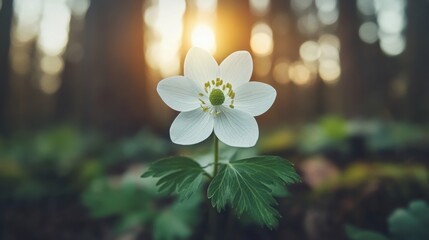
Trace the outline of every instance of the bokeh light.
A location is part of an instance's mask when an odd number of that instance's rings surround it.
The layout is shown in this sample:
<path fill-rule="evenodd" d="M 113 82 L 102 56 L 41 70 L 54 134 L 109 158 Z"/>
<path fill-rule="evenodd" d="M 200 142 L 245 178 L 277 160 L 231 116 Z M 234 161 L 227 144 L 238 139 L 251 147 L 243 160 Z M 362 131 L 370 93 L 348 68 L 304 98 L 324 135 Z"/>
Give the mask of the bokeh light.
<path fill-rule="evenodd" d="M 61 57 L 57 56 L 52 56 L 46 55 L 45 57 L 44 55 L 40 61 L 40 66 L 41 70 L 47 74 L 54 75 L 56 75 L 62 72 L 64 65 L 63 59 Z"/>
<path fill-rule="evenodd" d="M 406 26 L 405 11 L 405 6 L 406 4 L 404 0 L 395 0 L 389 1 L 383 0 L 375 1 L 375 8 L 377 12 L 377 22 L 379 27 L 378 32 L 378 36 L 380 40 L 380 46 L 382 50 L 386 55 L 390 56 L 394 56 L 398 55 L 403 52 L 406 46 L 406 42 L 404 36 L 404 30 Z"/>
<path fill-rule="evenodd" d="M 335 10 L 336 10 L 337 6 L 337 0 L 315 0 L 316 8 L 317 6 L 318 10 L 325 12 L 331 12 Z"/>
<path fill-rule="evenodd" d="M 341 73 L 341 69 L 339 64 L 338 61 L 332 60 L 328 60 L 328 59 L 320 62 L 319 67 L 319 74 L 322 79 L 323 80 L 327 83 L 333 83 L 337 81 Z"/>
<path fill-rule="evenodd" d="M 321 54 L 321 50 L 319 45 L 317 42 L 313 41 L 305 41 L 300 47 L 299 51 L 301 58 L 305 61 L 310 61 L 308 62 L 315 61 L 319 58 Z"/>
<path fill-rule="evenodd" d="M 357 7 L 360 13 L 364 15 L 370 16 L 375 14 L 375 11 L 374 0 L 357 0 Z"/>
<path fill-rule="evenodd" d="M 256 23 L 252 29 L 250 44 L 252 51 L 257 55 L 262 56 L 266 56 L 271 54 L 273 50 L 273 34 L 271 28 L 265 23 Z"/>
<path fill-rule="evenodd" d="M 284 84 L 289 82 L 290 81 L 289 76 L 289 60 L 286 58 L 281 58 L 277 60 L 274 66 L 273 73 L 273 78 L 276 82 Z"/>
<path fill-rule="evenodd" d="M 14 0 L 14 5 L 15 25 L 16 25 L 14 34 L 17 40 L 21 42 L 27 42 L 31 40 L 37 36 L 39 28 L 39 24 L 38 24 L 42 10 L 43 4 L 42 0 L 27 1 L 23 0 Z"/>
<path fill-rule="evenodd" d="M 216 9 L 217 4 L 217 0 L 195 0 L 196 7 L 197 7 L 199 11 L 206 12 L 214 12 Z"/>
<path fill-rule="evenodd" d="M 386 33 L 395 34 L 399 33 L 403 30 L 404 26 L 405 25 L 403 16 L 399 11 L 393 10 L 383 10 L 379 12 L 377 16 L 377 20 L 379 24 L 382 31 Z"/>
<path fill-rule="evenodd" d="M 375 43 L 378 39 L 378 25 L 375 23 L 370 21 L 368 22 L 362 23 L 359 29 L 359 36 L 362 41 L 369 44 Z"/>
<path fill-rule="evenodd" d="M 268 12 L 270 5 L 270 0 L 249 0 L 250 4 L 250 8 L 253 14 L 261 16 L 264 15 Z"/>
<path fill-rule="evenodd" d="M 291 5 L 294 10 L 298 12 L 304 11 L 310 7 L 313 2 L 313 0 L 291 0 Z"/>
<path fill-rule="evenodd" d="M 57 92 L 60 87 L 61 83 L 59 77 L 50 75 L 43 75 L 40 79 L 39 84 L 40 82 L 40 88 L 44 93 L 49 94 L 53 94 Z"/>
<path fill-rule="evenodd" d="M 339 60 L 339 41 L 337 37 L 333 35 L 327 34 L 325 34 L 320 37 L 318 41 L 320 46 L 321 54 L 321 58 L 326 59 L 330 59 Z"/>
<path fill-rule="evenodd" d="M 67 2 L 72 12 L 72 14 L 74 17 L 82 19 L 85 15 L 90 5 L 90 0 L 72 0 L 74 1 L 69 1 Z"/>
<path fill-rule="evenodd" d="M 309 84 L 311 80 L 313 80 L 314 77 L 310 69 L 304 64 L 300 62 L 295 62 L 289 67 L 289 71 L 288 73 L 289 77 L 295 84 L 300 85 L 304 85 Z"/>
<path fill-rule="evenodd" d="M 404 37 L 400 35 L 387 35 L 380 38 L 380 46 L 384 53 L 385 53 L 390 56 L 395 56 L 401 54 L 404 50 L 406 46 L 406 43 Z"/>
<path fill-rule="evenodd" d="M 336 23 L 338 19 L 339 15 L 339 11 L 337 9 L 333 9 L 335 10 L 328 12 L 322 11 L 318 11 L 317 15 L 321 23 L 325 24 L 326 25 L 330 25 Z"/>
<path fill-rule="evenodd" d="M 316 33 L 320 27 L 319 18 L 318 20 L 317 14 L 311 13 L 306 13 L 308 14 L 303 14 L 298 20 L 298 30 L 302 33 L 307 35 L 311 35 Z"/>
<path fill-rule="evenodd" d="M 146 37 L 145 48 L 146 46 L 145 57 L 149 66 L 155 70 L 159 70 L 161 76 L 166 76 L 177 75 L 180 71 L 180 48 L 182 40 L 183 28 L 183 18 L 186 8 L 186 2 L 183 0 L 172 1 L 164 0 L 154 0 L 150 6 L 148 6 L 144 13 L 143 20 L 148 26 L 148 36 Z"/>
<path fill-rule="evenodd" d="M 44 54 L 51 55 L 59 55 L 63 53 L 65 49 L 66 45 L 68 41 L 68 34 L 71 12 L 65 0 L 45 0 L 43 3 L 42 16 L 41 18 L 39 34 L 37 43 L 40 49 Z"/>

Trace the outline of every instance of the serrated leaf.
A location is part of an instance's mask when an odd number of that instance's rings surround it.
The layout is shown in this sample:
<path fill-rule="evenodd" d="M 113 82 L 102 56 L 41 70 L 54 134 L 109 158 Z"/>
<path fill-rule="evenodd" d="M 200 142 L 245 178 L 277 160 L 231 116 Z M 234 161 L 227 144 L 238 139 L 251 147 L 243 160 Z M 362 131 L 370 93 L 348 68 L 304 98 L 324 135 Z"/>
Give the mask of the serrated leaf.
<path fill-rule="evenodd" d="M 236 210 L 239 215 L 246 213 L 260 223 L 264 224 L 270 228 L 277 226 L 280 215 L 273 206 L 277 204 L 272 191 L 272 186 L 283 186 L 288 183 L 298 182 L 300 179 L 291 163 L 284 159 L 276 156 L 261 156 L 245 159 L 232 161 L 226 164 L 222 164 L 218 173 L 211 182 L 208 189 L 208 196 L 211 200 L 213 206 L 219 211 L 228 203 Z"/>
<path fill-rule="evenodd" d="M 188 199 L 196 191 L 197 191 L 201 184 L 202 183 L 204 171 L 199 164 L 192 159 L 187 157 L 171 157 L 169 158 L 161 159 L 151 164 L 148 171 L 141 176 L 142 178 L 149 177 L 158 177 L 160 178 L 156 184 L 159 188 L 159 192 L 165 192 L 169 194 L 178 193 L 180 201 Z"/>
<path fill-rule="evenodd" d="M 346 228 L 346 233 L 348 237 L 349 240 L 388 240 L 388 238 L 381 234 L 377 232 L 369 230 L 357 228 L 357 227 L 351 225 L 347 225 Z"/>
<path fill-rule="evenodd" d="M 408 209 L 398 209 L 393 212 L 388 219 L 389 227 L 390 232 L 395 239 L 403 239 L 412 240 L 425 239 L 429 239 L 429 207 L 426 202 L 422 201 L 414 201 L 410 203 L 410 204 Z"/>

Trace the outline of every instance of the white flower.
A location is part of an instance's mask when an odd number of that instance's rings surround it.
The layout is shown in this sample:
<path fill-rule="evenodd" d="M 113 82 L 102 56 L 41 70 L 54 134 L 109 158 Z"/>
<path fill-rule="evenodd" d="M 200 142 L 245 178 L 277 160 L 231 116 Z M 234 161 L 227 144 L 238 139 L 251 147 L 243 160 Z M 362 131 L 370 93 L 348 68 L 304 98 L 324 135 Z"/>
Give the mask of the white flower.
<path fill-rule="evenodd" d="M 276 95 L 275 89 L 267 84 L 259 82 L 249 82 L 253 68 L 251 55 L 246 51 L 238 51 L 231 54 L 219 65 L 209 53 L 199 48 L 191 48 L 187 53 L 184 64 L 184 76 L 176 76 L 167 78 L 160 81 L 157 87 L 157 91 L 164 102 L 173 109 L 181 112 L 173 122 L 170 129 L 170 136 L 172 141 L 177 144 L 187 145 L 199 143 L 209 137 L 213 131 L 220 141 L 228 145 L 238 147 L 250 147 L 256 144 L 259 134 L 258 126 L 254 117 L 262 114 L 268 110 L 274 102 Z"/>

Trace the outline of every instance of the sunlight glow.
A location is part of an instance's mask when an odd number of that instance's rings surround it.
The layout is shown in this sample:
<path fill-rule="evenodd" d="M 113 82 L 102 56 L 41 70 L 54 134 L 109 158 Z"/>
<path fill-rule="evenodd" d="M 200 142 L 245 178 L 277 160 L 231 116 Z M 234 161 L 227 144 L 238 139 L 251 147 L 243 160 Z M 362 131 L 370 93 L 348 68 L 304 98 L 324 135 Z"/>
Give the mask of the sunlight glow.
<path fill-rule="evenodd" d="M 208 12 L 212 12 L 216 10 L 217 2 L 217 0 L 195 0 L 196 6 L 197 7 L 199 11 Z"/>
<path fill-rule="evenodd" d="M 71 12 L 67 5 L 66 1 L 46 0 L 43 5 L 42 18 L 41 18 L 39 34 L 38 41 L 38 46 L 45 54 L 50 55 L 58 55 L 63 53 L 65 49 L 66 45 L 68 41 L 68 35 Z"/>
<path fill-rule="evenodd" d="M 196 26 L 192 32 L 191 37 L 191 41 L 193 46 L 199 47 L 204 49 L 208 51 L 212 54 L 214 53 L 216 49 L 215 36 L 213 29 L 207 25 L 201 24 L 197 26 Z"/>
<path fill-rule="evenodd" d="M 38 23 L 41 13 L 43 4 L 41 0 L 25 1 L 19 0 L 14 1 L 15 28 L 15 32 L 14 34 L 17 40 L 21 42 L 28 42 L 36 37 L 39 29 Z"/>
<path fill-rule="evenodd" d="M 153 69 L 158 71 L 164 77 L 178 74 L 180 70 L 180 49 L 183 31 L 183 16 L 186 9 L 186 2 L 183 0 L 169 1 L 171 0 L 154 0 L 151 5 L 146 8 L 143 13 L 143 19 L 148 28 L 145 34 L 145 58 L 149 66 Z"/>

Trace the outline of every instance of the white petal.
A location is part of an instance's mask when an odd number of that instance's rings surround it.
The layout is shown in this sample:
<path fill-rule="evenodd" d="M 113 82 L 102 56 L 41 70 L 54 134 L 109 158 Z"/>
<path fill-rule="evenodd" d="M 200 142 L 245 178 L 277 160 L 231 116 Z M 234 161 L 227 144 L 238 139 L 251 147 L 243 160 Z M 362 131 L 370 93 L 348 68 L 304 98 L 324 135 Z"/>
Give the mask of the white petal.
<path fill-rule="evenodd" d="M 217 63 L 213 57 L 206 51 L 200 48 L 192 47 L 188 52 L 185 58 L 184 65 L 184 76 L 187 77 L 195 82 L 202 87 L 205 82 L 216 79 L 218 77 L 219 67 Z"/>
<path fill-rule="evenodd" d="M 255 145 L 257 141 L 259 134 L 258 126 L 256 121 L 254 117 L 247 113 L 235 109 L 231 109 L 223 106 L 221 108 L 222 113 L 221 113 L 214 118 L 214 129 L 215 133 L 219 140 L 228 145 L 236 147 L 251 147 Z"/>
<path fill-rule="evenodd" d="M 221 79 L 230 83 L 231 83 L 234 88 L 236 88 L 245 83 L 249 81 L 252 74 L 253 68 L 253 64 L 251 56 L 249 52 L 245 51 L 238 51 L 231 54 L 225 59 L 223 61 L 220 65 L 220 75 Z"/>
<path fill-rule="evenodd" d="M 199 95 L 199 89 L 193 81 L 185 77 L 181 76 L 176 76 L 164 79 L 159 82 L 157 87 L 157 91 L 163 101 L 170 107 L 175 110 L 180 111 L 190 111 L 200 107 L 200 103 L 198 99 Z"/>
<path fill-rule="evenodd" d="M 234 102 L 235 109 L 243 111 L 248 113 L 253 116 L 257 116 L 262 114 L 268 110 L 272 105 L 276 97 L 276 90 L 271 86 L 267 84 L 259 82 L 250 82 L 244 84 L 235 90 L 236 96 Z"/>
<path fill-rule="evenodd" d="M 199 108 L 189 112 L 181 112 L 176 118 L 173 122 L 170 129 L 170 137 L 173 142 L 177 144 L 185 145 L 189 145 L 198 143 L 208 138 L 213 131 L 213 127 L 214 123 L 213 118 L 209 113 L 203 111 Z"/>

